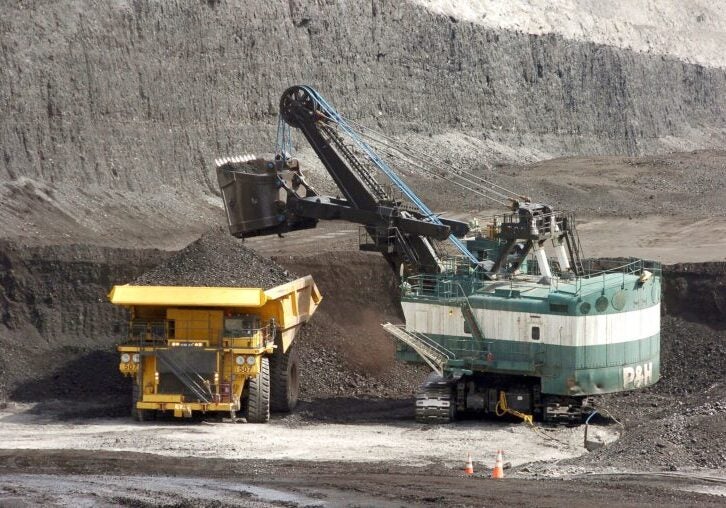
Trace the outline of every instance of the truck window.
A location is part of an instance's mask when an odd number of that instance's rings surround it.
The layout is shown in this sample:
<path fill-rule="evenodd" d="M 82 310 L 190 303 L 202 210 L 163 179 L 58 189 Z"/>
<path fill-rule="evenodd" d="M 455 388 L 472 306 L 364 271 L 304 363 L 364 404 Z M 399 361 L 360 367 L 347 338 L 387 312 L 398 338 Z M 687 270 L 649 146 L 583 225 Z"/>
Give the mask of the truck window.
<path fill-rule="evenodd" d="M 225 337 L 249 337 L 253 336 L 259 327 L 259 319 L 255 316 L 238 316 L 234 317 L 226 317 L 224 321 L 224 331 Z"/>
<path fill-rule="evenodd" d="M 224 331 L 225 337 L 234 337 L 247 336 L 249 333 L 245 333 L 244 320 L 241 318 L 226 318 L 224 322 Z"/>

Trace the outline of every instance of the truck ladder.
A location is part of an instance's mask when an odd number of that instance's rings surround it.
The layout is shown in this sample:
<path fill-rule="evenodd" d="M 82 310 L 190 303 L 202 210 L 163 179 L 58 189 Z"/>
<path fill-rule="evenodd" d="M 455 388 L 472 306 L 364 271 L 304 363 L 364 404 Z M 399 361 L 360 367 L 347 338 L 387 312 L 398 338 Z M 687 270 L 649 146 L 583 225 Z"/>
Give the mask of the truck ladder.
<path fill-rule="evenodd" d="M 405 330 L 405 325 L 395 325 L 390 323 L 382 324 L 384 329 L 396 338 L 416 351 L 421 357 L 439 376 L 443 376 L 443 370 L 449 360 L 455 358 L 455 354 L 445 348 L 423 334 L 418 332 L 413 332 Z"/>
<path fill-rule="evenodd" d="M 163 355 L 156 355 L 156 356 L 158 360 L 159 360 L 197 397 L 200 402 L 210 403 L 210 400 L 207 396 L 203 387 L 195 381 L 193 377 L 183 370 L 179 368 L 171 361 Z"/>

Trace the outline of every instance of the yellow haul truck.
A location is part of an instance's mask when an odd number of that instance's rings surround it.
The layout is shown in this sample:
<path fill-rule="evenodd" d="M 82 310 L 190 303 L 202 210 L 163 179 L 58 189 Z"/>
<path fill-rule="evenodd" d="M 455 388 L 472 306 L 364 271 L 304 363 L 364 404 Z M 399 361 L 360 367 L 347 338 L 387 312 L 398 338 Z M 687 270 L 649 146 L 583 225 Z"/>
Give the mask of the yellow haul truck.
<path fill-rule="evenodd" d="M 130 311 L 127 342 L 119 346 L 121 373 L 133 378 L 132 414 L 140 421 L 153 417 L 159 412 L 170 412 L 176 417 L 191 417 L 193 412 L 228 412 L 233 419 L 243 409 L 248 422 L 260 423 L 269 421 L 270 411 L 290 411 L 297 404 L 299 380 L 296 355 L 293 341 L 298 330 L 314 313 L 322 298 L 310 275 L 270 289 L 217 287 L 138 286 L 127 285 L 115 286 L 108 297 L 113 304 L 127 307 Z"/>

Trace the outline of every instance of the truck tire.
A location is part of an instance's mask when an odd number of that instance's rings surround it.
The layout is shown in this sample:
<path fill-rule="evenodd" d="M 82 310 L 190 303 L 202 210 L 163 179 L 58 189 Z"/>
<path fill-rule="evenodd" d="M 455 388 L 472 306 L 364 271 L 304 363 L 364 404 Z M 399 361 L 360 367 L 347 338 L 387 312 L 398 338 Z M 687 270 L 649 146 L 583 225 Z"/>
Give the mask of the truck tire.
<path fill-rule="evenodd" d="M 296 407 L 299 395 L 299 374 L 297 348 L 292 344 L 284 354 L 279 347 L 270 358 L 271 378 L 271 410 L 275 412 L 290 412 Z"/>
<path fill-rule="evenodd" d="M 260 371 L 257 376 L 248 380 L 248 389 L 246 407 L 246 418 L 249 423 L 265 423 L 269 421 L 270 415 L 270 374 L 269 359 L 264 356 L 261 360 Z"/>

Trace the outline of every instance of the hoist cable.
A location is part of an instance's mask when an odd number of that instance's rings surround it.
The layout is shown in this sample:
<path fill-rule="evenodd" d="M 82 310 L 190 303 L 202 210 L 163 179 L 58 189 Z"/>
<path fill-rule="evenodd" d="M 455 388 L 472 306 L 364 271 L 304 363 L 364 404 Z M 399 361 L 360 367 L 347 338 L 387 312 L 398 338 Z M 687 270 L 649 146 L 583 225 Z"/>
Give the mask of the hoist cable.
<path fill-rule="evenodd" d="M 427 220 L 438 225 L 444 225 L 439 218 L 388 165 L 362 138 L 334 108 L 315 90 L 308 86 L 301 87 L 306 91 L 323 113 L 332 121 L 338 125 L 379 170 L 385 174 L 389 179 L 419 210 Z M 451 233 L 448 240 L 473 263 L 478 263 L 477 257 L 469 251 L 463 242 Z"/>

